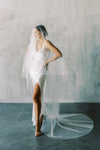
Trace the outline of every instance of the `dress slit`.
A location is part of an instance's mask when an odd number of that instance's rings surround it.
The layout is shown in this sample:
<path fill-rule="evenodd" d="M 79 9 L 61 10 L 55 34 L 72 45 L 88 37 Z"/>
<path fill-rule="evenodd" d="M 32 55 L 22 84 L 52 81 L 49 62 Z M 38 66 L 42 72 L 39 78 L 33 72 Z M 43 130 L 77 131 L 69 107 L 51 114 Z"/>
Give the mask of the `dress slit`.
<path fill-rule="evenodd" d="M 45 74 L 41 76 L 38 81 L 36 81 L 34 86 L 34 88 L 37 83 L 38 83 L 40 88 L 40 94 L 41 104 L 41 108 L 40 117 L 43 113 L 43 90 L 45 82 L 46 76 Z M 34 109 L 35 111 L 34 102 L 33 100 L 33 105 L 32 116 L 33 126 L 37 125 L 36 124 L 36 119 L 35 113 Z M 34 90 L 33 89 L 33 91 L 34 91 Z"/>

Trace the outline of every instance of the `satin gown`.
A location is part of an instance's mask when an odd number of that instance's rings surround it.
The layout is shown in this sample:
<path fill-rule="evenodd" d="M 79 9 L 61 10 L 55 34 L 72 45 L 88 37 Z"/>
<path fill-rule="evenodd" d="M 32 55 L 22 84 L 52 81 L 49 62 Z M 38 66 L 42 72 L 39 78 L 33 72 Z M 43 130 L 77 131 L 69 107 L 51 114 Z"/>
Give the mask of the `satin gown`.
<path fill-rule="evenodd" d="M 36 48 L 36 40 L 35 43 L 33 51 L 33 56 L 32 54 L 33 58 L 31 63 L 30 74 L 30 75 L 32 79 L 33 87 L 33 91 L 34 89 L 34 87 L 36 83 L 39 83 L 41 94 L 41 114 L 39 115 L 43 114 L 43 109 L 42 105 L 43 101 L 43 89 L 45 84 L 46 78 L 46 65 L 44 68 L 45 61 L 48 59 L 49 55 L 49 51 L 45 50 L 45 39 L 43 45 L 41 49 L 37 51 Z M 36 120 L 34 106 L 34 100 L 33 102 L 32 116 L 33 126 L 37 125 L 36 124 Z"/>

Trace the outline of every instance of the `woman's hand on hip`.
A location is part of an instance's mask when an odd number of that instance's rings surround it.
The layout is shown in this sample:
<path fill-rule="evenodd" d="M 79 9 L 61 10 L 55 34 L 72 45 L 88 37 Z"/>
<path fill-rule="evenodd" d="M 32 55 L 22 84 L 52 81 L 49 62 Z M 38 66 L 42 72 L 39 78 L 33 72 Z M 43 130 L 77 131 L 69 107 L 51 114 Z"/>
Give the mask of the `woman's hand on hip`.
<path fill-rule="evenodd" d="M 47 60 L 44 65 L 44 68 L 46 66 L 47 67 L 49 62 Z"/>

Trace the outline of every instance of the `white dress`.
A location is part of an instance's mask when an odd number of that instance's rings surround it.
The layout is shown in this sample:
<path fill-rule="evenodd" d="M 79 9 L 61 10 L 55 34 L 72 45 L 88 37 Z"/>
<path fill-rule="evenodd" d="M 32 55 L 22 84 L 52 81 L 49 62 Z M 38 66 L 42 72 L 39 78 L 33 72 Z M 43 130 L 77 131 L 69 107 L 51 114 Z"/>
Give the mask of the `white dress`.
<path fill-rule="evenodd" d="M 37 51 L 36 48 L 36 41 L 33 49 L 33 58 L 31 63 L 30 74 L 31 77 L 33 82 L 32 81 L 33 85 L 33 89 L 34 91 L 34 87 L 36 83 L 39 83 L 41 94 L 41 114 L 43 114 L 43 109 L 42 105 L 43 101 L 43 90 L 46 78 L 46 65 L 44 68 L 45 61 L 48 59 L 49 55 L 49 51 L 46 51 L 44 48 L 45 42 L 45 40 L 41 49 Z M 34 108 L 34 102 L 33 100 L 33 105 L 32 116 L 33 126 L 35 126 L 36 122 L 36 120 Z"/>
<path fill-rule="evenodd" d="M 41 114 L 43 114 L 44 115 L 43 120 L 41 131 L 45 133 L 46 136 L 57 139 L 68 139 L 77 138 L 85 135 L 91 132 L 93 128 L 94 127 L 93 122 L 89 117 L 82 113 L 69 113 L 61 114 L 60 111 L 60 106 L 61 100 L 62 102 L 65 97 L 67 104 L 67 90 L 68 90 L 66 85 L 67 83 L 67 78 L 69 81 L 69 77 L 67 75 L 63 60 L 53 62 L 49 64 L 49 68 L 47 71 L 46 65 L 44 68 L 45 61 L 48 60 L 51 51 L 46 51 L 45 48 L 45 39 L 43 45 L 43 46 L 40 50 L 36 51 L 36 41 L 29 47 L 33 47 L 27 52 L 29 53 L 25 53 L 23 68 L 22 73 L 23 71 L 23 75 L 27 80 L 28 85 L 30 85 L 30 91 L 32 88 L 32 92 L 33 92 L 35 84 L 39 82 L 41 93 Z M 35 126 L 36 122 L 34 107 L 34 101 L 33 103 L 32 116 L 33 126 Z"/>

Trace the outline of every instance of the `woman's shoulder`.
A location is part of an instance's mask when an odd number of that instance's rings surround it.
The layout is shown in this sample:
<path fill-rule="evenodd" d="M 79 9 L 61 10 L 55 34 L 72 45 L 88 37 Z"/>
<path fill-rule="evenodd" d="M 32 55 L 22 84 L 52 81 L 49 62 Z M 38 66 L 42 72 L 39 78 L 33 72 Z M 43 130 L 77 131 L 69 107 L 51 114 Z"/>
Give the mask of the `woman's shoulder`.
<path fill-rule="evenodd" d="M 45 43 L 48 44 L 52 43 L 51 42 L 50 40 L 46 39 L 45 38 Z"/>

